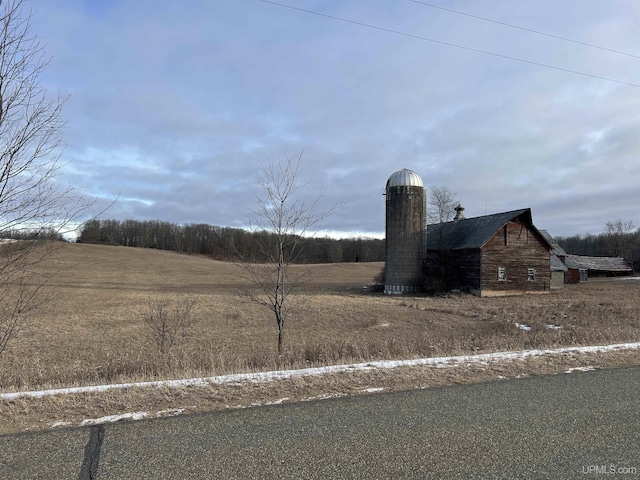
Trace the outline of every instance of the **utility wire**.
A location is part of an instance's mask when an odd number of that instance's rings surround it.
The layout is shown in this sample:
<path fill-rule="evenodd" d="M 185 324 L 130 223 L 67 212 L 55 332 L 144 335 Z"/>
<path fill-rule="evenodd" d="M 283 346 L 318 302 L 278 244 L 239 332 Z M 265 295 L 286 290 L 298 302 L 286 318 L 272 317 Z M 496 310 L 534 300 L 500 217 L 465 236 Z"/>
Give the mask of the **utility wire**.
<path fill-rule="evenodd" d="M 548 68 L 616 83 L 634 87 L 640 88 L 640 84 L 623 81 L 570 69 L 528 60 L 465 46 L 455 44 L 425 37 L 374 25 L 343 18 L 297 7 L 270 0 L 259 0 L 265 3 L 306 13 L 326 18 L 369 28 L 411 38 L 465 50 L 532 65 Z"/>
<path fill-rule="evenodd" d="M 599 49 L 623 55 L 640 59 L 640 55 L 633 54 L 609 48 L 561 36 L 540 31 L 533 29 L 499 21 L 484 17 L 459 11 L 433 4 L 417 0 L 408 0 L 408 1 L 449 12 L 501 25 L 508 27 L 542 35 L 574 43 Z"/>

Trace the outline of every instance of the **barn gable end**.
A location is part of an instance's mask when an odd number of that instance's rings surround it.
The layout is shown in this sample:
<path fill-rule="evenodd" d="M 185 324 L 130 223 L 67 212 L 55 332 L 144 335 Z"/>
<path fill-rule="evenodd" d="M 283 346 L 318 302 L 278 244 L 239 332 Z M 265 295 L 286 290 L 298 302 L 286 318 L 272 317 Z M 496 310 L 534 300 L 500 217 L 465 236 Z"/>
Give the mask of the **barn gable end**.
<path fill-rule="evenodd" d="M 482 248 L 482 281 L 481 296 L 492 296 L 528 292 L 544 292 L 550 290 L 550 250 L 548 245 L 536 231 L 533 225 L 516 220 L 507 222 Z"/>

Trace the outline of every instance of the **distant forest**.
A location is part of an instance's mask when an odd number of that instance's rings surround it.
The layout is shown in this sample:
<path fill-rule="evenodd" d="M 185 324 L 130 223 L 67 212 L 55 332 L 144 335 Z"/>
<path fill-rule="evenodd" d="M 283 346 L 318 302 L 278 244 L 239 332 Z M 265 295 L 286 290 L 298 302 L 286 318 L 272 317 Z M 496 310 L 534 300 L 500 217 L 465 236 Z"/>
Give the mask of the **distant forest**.
<path fill-rule="evenodd" d="M 555 237 L 556 241 L 567 253 L 571 254 L 591 256 L 602 256 L 623 257 L 628 261 L 632 263 L 635 271 L 640 271 L 640 229 L 634 231 L 634 226 L 632 221 L 625 222 L 618 220 L 614 222 L 607 222 L 604 233 L 596 234 L 577 235 L 565 237 Z"/>
<path fill-rule="evenodd" d="M 269 233 L 265 231 L 251 232 L 237 228 L 223 227 L 205 224 L 191 224 L 181 225 L 157 220 L 151 221 L 123 220 L 92 220 L 83 225 L 77 242 L 86 243 L 162 249 L 180 253 L 205 255 L 219 260 L 232 261 L 238 259 L 238 251 L 249 261 L 259 262 L 264 260 L 256 248 L 255 236 L 268 237 Z M 557 242 L 570 254 L 593 256 L 621 256 L 633 263 L 635 271 L 640 271 L 640 229 L 634 231 L 633 222 L 607 222 L 604 233 L 556 237 Z M 302 250 L 298 262 L 305 263 L 372 262 L 380 262 L 385 260 L 385 243 L 384 239 L 362 238 L 333 239 L 328 237 L 300 239 Z"/>
<path fill-rule="evenodd" d="M 93 220 L 83 224 L 77 243 L 85 243 L 161 249 L 180 253 L 205 255 L 218 260 L 233 261 L 238 259 L 238 253 L 250 262 L 263 262 L 264 258 L 257 249 L 256 237 L 261 236 L 263 241 L 271 234 L 266 231 L 251 232 L 237 228 L 223 227 L 205 224 L 192 224 L 180 225 L 163 221 L 111 220 Z M 319 238 L 300 238 L 301 252 L 297 263 L 378 262 L 385 260 L 385 241 L 381 239 L 359 238 L 333 239 L 328 237 Z"/>
<path fill-rule="evenodd" d="M 218 260 L 233 261 L 238 259 L 237 251 L 250 261 L 259 262 L 264 260 L 256 249 L 255 236 L 269 237 L 269 233 L 265 231 L 251 233 L 242 229 L 200 224 L 180 225 L 162 221 L 112 220 L 93 220 L 83 224 L 77 243 L 86 243 L 162 249 L 181 253 L 206 255 Z M 604 233 L 555 237 L 556 241 L 569 254 L 592 256 L 621 256 L 633 264 L 635 272 L 640 272 L 640 229 L 635 230 L 633 222 L 607 222 Z M 298 262 L 303 263 L 380 262 L 385 260 L 385 243 L 384 239 L 361 238 L 334 239 L 322 236 L 322 238 L 301 238 L 302 252 Z M 0 231 L 0 238 L 30 239 L 43 238 L 65 240 L 60 234 L 50 230 L 31 232 L 33 231 Z"/>

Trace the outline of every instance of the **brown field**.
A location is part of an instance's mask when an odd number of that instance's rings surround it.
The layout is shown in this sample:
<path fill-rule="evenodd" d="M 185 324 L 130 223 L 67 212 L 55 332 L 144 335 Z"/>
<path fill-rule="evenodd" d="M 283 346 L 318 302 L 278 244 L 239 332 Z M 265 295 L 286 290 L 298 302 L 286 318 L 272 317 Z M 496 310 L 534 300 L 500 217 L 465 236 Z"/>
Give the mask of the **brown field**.
<path fill-rule="evenodd" d="M 549 347 L 640 341 L 640 281 L 593 281 L 548 294 L 502 298 L 477 298 L 468 294 L 437 297 L 390 297 L 367 292 L 363 288 L 381 268 L 382 264 L 340 264 L 307 266 L 317 274 L 304 291 L 290 298 L 295 308 L 285 329 L 286 354 L 279 360 L 276 354 L 276 323 L 269 311 L 237 293 L 249 285 L 238 265 L 156 250 L 76 244 L 69 244 L 42 267 L 48 271 L 61 272 L 45 289 L 51 300 L 31 321 L 0 358 L 0 389 L 5 391 L 216 374 L 331 364 L 377 359 L 406 358 Z M 174 298 L 181 293 L 196 296 L 195 322 L 186 337 L 162 357 L 153 343 L 149 338 L 139 315 L 151 296 Z M 519 330 L 514 323 L 530 324 L 532 331 Z M 549 329 L 548 325 L 562 326 L 559 330 Z"/>
<path fill-rule="evenodd" d="M 316 274 L 305 290 L 290 298 L 295 308 L 285 329 L 285 354 L 280 358 L 276 355 L 277 333 L 274 317 L 265 308 L 250 302 L 237 292 L 250 286 L 238 265 L 156 250 L 76 244 L 68 244 L 42 265 L 44 273 L 60 272 L 45 288 L 50 299 L 0 357 L 0 393 L 46 388 L 217 375 L 227 373 L 292 368 L 383 359 L 411 358 L 578 345 L 596 345 L 640 341 L 640 280 L 595 280 L 548 294 L 497 298 L 478 298 L 467 294 L 432 297 L 389 297 L 363 289 L 379 271 L 383 264 L 339 264 L 306 266 Z M 197 298 L 193 325 L 186 336 L 164 356 L 159 354 L 139 315 L 151 297 L 161 296 L 173 299 L 183 293 Z M 0 404 L 0 417 L 15 419 L 7 432 L 37 424 L 27 418 L 44 402 L 52 412 L 47 418 L 52 419 L 61 408 L 76 415 L 131 410 L 136 404 L 159 405 L 163 394 L 156 393 L 146 403 L 131 400 L 131 392 L 80 396 L 61 407 L 60 400 L 24 400 Z M 216 399 L 218 407 L 246 403 L 238 391 Z M 254 398 L 272 398 L 264 392 L 273 388 L 277 398 L 280 387 L 253 386 Z M 360 387 L 363 381 L 344 376 L 342 390 L 350 392 Z M 378 381 L 410 387 L 410 382 L 390 373 Z M 333 379 L 323 387 L 301 388 L 309 395 L 332 389 Z M 625 364 L 615 354 L 607 365 Z M 531 331 L 517 329 L 515 323 L 529 324 Z M 287 381 L 299 389 L 305 380 Z M 198 394 L 212 401 L 210 391 Z M 635 352 L 631 363 L 640 363 Z M 185 392 L 171 394 L 184 399 Z M 448 383 L 440 379 L 429 384 Z"/>

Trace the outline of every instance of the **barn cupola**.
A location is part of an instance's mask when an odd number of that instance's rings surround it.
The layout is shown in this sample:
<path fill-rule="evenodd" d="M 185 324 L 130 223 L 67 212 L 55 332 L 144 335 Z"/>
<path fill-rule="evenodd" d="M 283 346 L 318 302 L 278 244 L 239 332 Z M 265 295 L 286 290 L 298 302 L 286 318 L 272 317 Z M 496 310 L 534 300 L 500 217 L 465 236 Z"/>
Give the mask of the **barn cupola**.
<path fill-rule="evenodd" d="M 457 206 L 453 209 L 456 211 L 456 214 L 454 218 L 454 221 L 462 220 L 465 219 L 463 212 L 465 210 L 464 206 L 463 208 L 459 202 Z"/>

